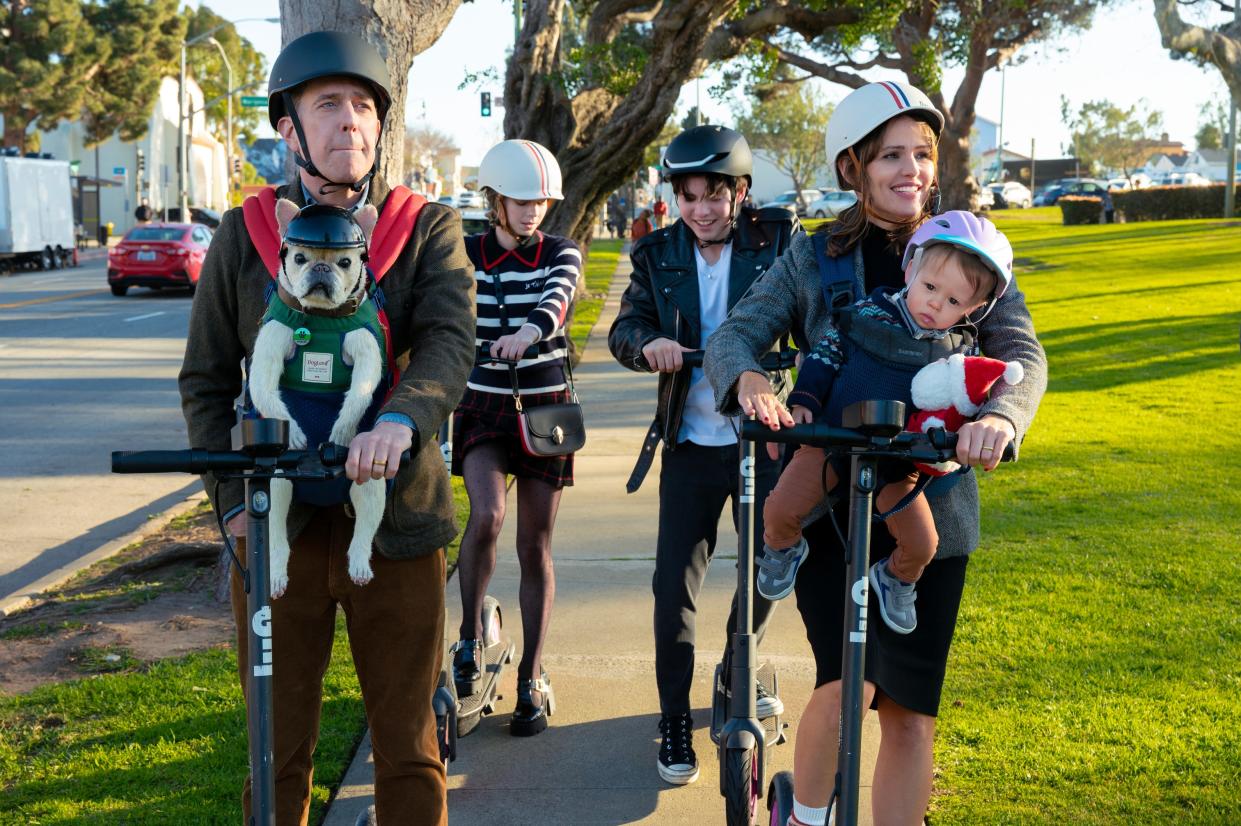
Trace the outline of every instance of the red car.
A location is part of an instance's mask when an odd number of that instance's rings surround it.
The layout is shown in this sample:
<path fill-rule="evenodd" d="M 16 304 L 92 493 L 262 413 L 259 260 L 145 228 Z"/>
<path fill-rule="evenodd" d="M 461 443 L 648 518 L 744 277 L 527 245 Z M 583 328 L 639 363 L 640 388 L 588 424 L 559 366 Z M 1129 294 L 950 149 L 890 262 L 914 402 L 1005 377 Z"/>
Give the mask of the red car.
<path fill-rule="evenodd" d="M 168 223 L 151 223 L 137 226 L 128 231 L 117 246 L 109 250 L 107 278 L 112 294 L 116 296 L 124 296 L 130 286 L 142 286 L 157 289 L 168 287 L 188 287 L 192 295 L 196 287 L 204 258 L 212 236 L 210 229 L 200 224 Z"/>

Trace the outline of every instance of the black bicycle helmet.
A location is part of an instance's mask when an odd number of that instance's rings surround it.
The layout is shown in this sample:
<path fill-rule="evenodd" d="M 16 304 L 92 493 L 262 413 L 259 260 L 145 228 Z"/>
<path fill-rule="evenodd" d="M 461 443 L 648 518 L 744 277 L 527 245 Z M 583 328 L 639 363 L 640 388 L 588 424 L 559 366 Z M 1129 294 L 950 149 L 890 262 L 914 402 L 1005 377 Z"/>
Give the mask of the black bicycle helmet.
<path fill-rule="evenodd" d="M 744 136 L 732 129 L 717 125 L 702 125 L 685 130 L 672 140 L 665 153 L 662 165 L 666 177 L 688 174 L 714 173 L 734 177 L 744 177 L 750 182 L 753 165 L 752 153 Z"/>
<path fill-rule="evenodd" d="M 306 141 L 300 120 L 293 104 L 292 94 L 300 85 L 315 79 L 331 77 L 348 77 L 362 81 L 373 89 L 381 127 L 391 105 L 390 76 L 386 63 L 373 46 L 361 37 L 350 33 L 331 31 L 317 31 L 301 36 L 282 49 L 273 66 L 269 79 L 269 120 L 274 129 L 282 117 L 289 115 L 302 146 L 306 147 Z M 313 175 L 337 186 L 346 186 L 359 192 L 375 173 L 379 163 L 379 152 L 377 146 L 375 163 L 370 171 L 358 182 L 334 182 L 326 178 L 315 166 L 306 148 L 306 158 L 295 152 L 294 161 Z"/>
<path fill-rule="evenodd" d="M 302 208 L 289 222 L 284 237 L 284 243 L 315 249 L 366 249 L 367 243 L 365 235 L 349 210 L 322 204 L 312 204 Z"/>

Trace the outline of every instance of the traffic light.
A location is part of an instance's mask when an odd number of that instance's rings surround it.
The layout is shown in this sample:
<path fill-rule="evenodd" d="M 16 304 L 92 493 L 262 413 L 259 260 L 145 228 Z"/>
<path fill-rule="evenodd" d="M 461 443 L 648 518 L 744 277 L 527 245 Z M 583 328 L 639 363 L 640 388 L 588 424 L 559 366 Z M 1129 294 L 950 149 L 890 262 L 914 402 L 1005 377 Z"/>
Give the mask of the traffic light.
<path fill-rule="evenodd" d="M 242 161 L 241 157 L 237 156 L 233 158 L 233 163 L 232 174 L 239 179 L 242 175 Z"/>
<path fill-rule="evenodd" d="M 140 182 L 144 179 L 145 173 L 145 152 L 141 149 L 136 149 L 136 175 L 135 180 Z"/>
<path fill-rule="evenodd" d="M 492 113 L 492 96 L 490 92 L 481 92 L 480 100 L 481 116 L 486 117 L 490 117 Z"/>

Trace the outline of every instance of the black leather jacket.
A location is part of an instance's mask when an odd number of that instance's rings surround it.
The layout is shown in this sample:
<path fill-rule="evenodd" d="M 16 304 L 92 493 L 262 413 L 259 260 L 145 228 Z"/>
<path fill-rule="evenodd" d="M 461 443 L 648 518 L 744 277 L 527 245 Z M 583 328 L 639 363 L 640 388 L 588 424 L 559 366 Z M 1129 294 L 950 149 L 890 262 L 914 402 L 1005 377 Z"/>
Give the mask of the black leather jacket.
<path fill-rule="evenodd" d="M 623 296 L 618 315 L 610 328 L 608 341 L 611 354 L 624 366 L 639 372 L 653 371 L 642 354 L 642 348 L 656 338 L 667 337 L 695 350 L 706 347 L 700 337 L 700 301 L 692 231 L 680 219 L 667 228 L 650 233 L 635 243 L 630 254 L 633 269 L 630 283 Z M 782 208 L 742 209 L 733 238 L 729 283 L 728 306 L 730 310 L 756 279 L 763 274 L 788 247 L 793 234 L 802 231 L 796 215 Z M 648 433 L 647 448 L 667 435 L 668 448 L 673 449 L 689 387 L 690 371 L 660 374 L 656 418 L 652 433 Z"/>

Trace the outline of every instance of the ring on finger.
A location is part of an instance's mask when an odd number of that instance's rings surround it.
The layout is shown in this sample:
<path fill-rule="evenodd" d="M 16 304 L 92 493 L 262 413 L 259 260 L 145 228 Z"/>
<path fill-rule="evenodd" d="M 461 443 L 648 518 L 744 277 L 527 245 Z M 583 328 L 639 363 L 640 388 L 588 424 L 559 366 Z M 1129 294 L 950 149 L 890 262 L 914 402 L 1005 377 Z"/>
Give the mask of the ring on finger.
<path fill-rule="evenodd" d="M 993 446 L 983 446 L 981 449 L 982 452 L 990 453 L 994 450 Z"/>

